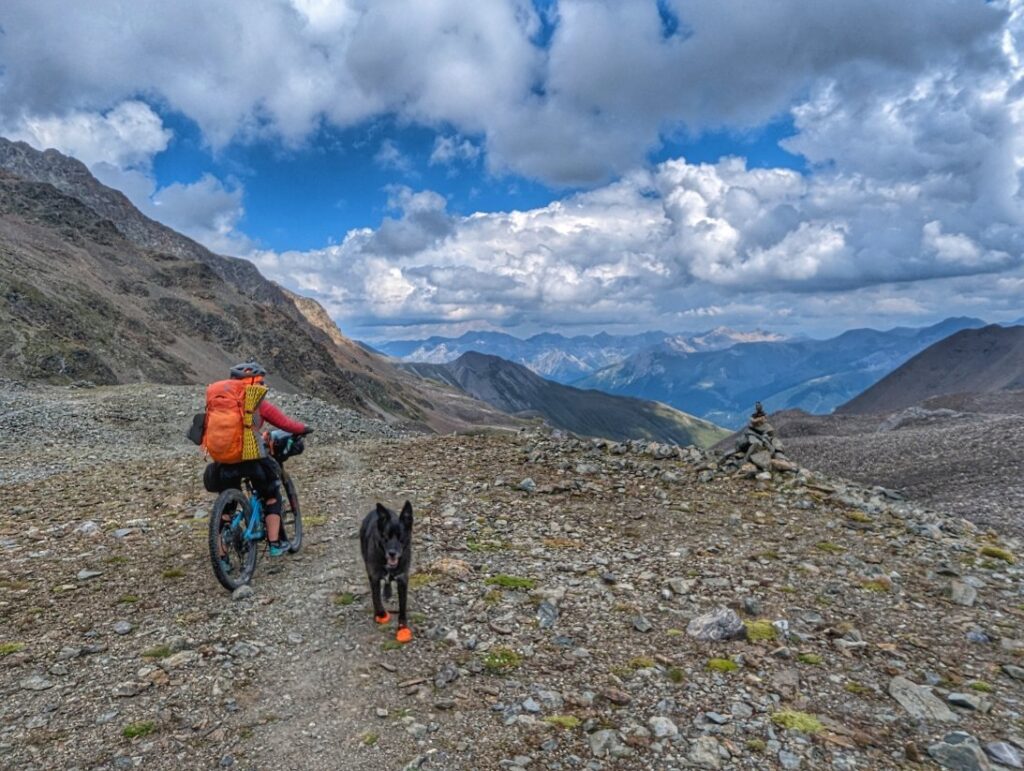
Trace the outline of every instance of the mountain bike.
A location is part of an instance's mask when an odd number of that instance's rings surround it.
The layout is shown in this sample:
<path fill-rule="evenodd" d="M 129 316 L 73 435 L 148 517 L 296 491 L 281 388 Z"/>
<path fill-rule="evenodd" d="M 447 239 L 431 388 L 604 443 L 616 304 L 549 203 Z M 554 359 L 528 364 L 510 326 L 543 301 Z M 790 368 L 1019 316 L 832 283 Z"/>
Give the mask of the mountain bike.
<path fill-rule="evenodd" d="M 255 491 L 249 478 L 241 478 L 237 484 L 222 491 L 214 503 L 209 520 L 209 549 L 213 571 L 220 584 L 230 591 L 249 583 L 255 571 L 260 544 L 266 540 L 265 503 Z M 281 538 L 289 541 L 289 553 L 296 553 L 301 549 L 303 536 L 302 521 L 298 495 L 294 482 L 284 467 L 284 461 L 303 451 L 303 436 L 275 430 L 269 434 L 274 458 L 280 466 L 280 485 L 284 492 L 281 515 Z"/>

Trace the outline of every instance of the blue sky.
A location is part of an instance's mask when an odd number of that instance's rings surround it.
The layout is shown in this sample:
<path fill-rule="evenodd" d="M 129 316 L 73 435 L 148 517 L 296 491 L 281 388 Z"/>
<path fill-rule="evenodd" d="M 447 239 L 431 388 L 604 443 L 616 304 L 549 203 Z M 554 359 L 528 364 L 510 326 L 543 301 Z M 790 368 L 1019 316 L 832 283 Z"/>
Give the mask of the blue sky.
<path fill-rule="evenodd" d="M 1024 314 L 1024 163 L 1022 13 L 1021 0 L 897 4 L 875 0 L 749 2 L 745 0 L 434 0 L 256 0 L 219 3 L 97 0 L 89 4 L 8 0 L 0 12 L 0 134 L 77 156 L 104 182 L 122 190 L 141 210 L 218 251 L 251 260 L 270 278 L 319 300 L 349 334 L 371 340 L 492 329 L 519 334 L 698 330 L 721 325 L 823 335 L 854 326 L 924 325 L 953 313 L 1006 321 Z"/>

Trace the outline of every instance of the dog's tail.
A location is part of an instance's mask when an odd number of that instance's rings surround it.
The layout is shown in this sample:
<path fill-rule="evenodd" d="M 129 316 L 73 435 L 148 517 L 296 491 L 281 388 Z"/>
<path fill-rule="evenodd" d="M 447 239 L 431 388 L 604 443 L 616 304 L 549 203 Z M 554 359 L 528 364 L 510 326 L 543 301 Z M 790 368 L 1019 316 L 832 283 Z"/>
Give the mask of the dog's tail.
<path fill-rule="evenodd" d="M 385 580 L 385 583 L 383 589 L 383 598 L 386 600 L 390 600 L 392 596 L 392 579 L 389 575 Z"/>

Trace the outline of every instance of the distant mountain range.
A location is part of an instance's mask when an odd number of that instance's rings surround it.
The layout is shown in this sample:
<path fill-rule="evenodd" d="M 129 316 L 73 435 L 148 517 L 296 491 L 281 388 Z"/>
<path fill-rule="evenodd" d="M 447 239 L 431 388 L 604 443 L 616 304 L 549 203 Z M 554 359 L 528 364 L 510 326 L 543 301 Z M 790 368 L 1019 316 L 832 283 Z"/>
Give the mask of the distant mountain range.
<path fill-rule="evenodd" d="M 838 414 L 854 415 L 887 413 L 913 406 L 933 397 L 955 394 L 982 394 L 1024 389 L 1024 326 L 1007 326 L 992 325 L 981 328 L 962 330 L 932 345 L 906 362 L 877 383 L 836 410 Z"/>
<path fill-rule="evenodd" d="M 865 390 L 918 352 L 960 330 L 985 326 L 982 320 L 971 318 L 951 318 L 927 328 L 895 328 L 884 332 L 868 329 L 851 330 L 831 339 L 741 343 L 719 351 L 675 352 L 660 349 L 644 351 L 575 383 L 579 386 L 659 401 L 727 427 L 739 427 L 747 417 L 754 402 L 760 400 L 771 411 L 797 407 L 811 413 L 827 413 Z"/>
<path fill-rule="evenodd" d="M 596 335 L 567 337 L 560 334 L 540 334 L 524 339 L 497 332 L 469 332 L 457 338 L 433 337 L 423 340 L 403 340 L 373 344 L 374 349 L 405 362 L 417 362 L 441 364 L 453 361 L 463 354 L 472 351 L 493 355 L 523 365 L 545 378 L 568 385 L 599 370 L 618 363 L 639 352 L 655 350 L 678 353 L 720 350 L 741 343 L 785 340 L 785 336 L 757 330 L 748 333 L 721 327 L 706 332 L 688 335 L 655 331 L 634 335 L 620 336 L 603 333 Z"/>
<path fill-rule="evenodd" d="M 524 417 L 541 416 L 554 426 L 580 434 L 618 439 L 643 438 L 682 445 L 693 444 L 708 447 L 729 433 L 712 424 L 662 404 L 575 388 L 544 379 L 526 367 L 492 355 L 469 352 L 446 364 L 408 363 L 400 365 L 408 371 L 460 390 L 505 412 Z"/>

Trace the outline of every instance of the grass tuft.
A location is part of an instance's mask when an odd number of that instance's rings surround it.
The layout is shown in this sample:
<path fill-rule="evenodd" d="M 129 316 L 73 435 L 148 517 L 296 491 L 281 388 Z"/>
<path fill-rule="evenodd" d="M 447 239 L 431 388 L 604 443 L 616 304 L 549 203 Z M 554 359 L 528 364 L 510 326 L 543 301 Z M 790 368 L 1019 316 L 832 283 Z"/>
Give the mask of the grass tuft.
<path fill-rule="evenodd" d="M 707 668 L 713 671 L 725 673 L 736 671 L 738 669 L 738 665 L 734 662 L 728 659 L 716 658 L 708 659 Z"/>
<path fill-rule="evenodd" d="M 830 554 L 839 554 L 845 552 L 846 548 L 831 542 L 824 541 L 816 544 L 817 549 Z"/>
<path fill-rule="evenodd" d="M 870 524 L 873 520 L 869 515 L 862 511 L 851 511 L 846 513 L 846 518 L 853 522 L 864 524 Z"/>
<path fill-rule="evenodd" d="M 870 688 L 856 681 L 849 681 L 844 685 L 844 689 L 848 692 L 858 695 L 865 695 L 871 692 Z"/>
<path fill-rule="evenodd" d="M 350 592 L 343 592 L 336 595 L 333 600 L 333 604 L 340 606 L 347 606 L 353 604 L 356 598 L 354 594 Z"/>
<path fill-rule="evenodd" d="M 772 714 L 771 717 L 772 722 L 779 726 L 788 730 L 794 730 L 809 734 L 819 733 L 823 728 L 821 722 L 813 715 L 807 713 L 791 710 L 782 710 Z"/>
<path fill-rule="evenodd" d="M 983 681 L 974 681 L 968 685 L 973 690 L 985 693 L 990 693 L 994 691 L 993 685 Z"/>
<path fill-rule="evenodd" d="M 640 656 L 632 659 L 629 663 L 630 668 L 635 670 L 651 668 L 655 667 L 655 661 L 648 657 Z"/>
<path fill-rule="evenodd" d="M 116 603 L 121 604 L 132 604 L 136 603 L 140 600 L 139 596 L 131 594 L 124 594 L 119 597 L 116 601 Z"/>
<path fill-rule="evenodd" d="M 169 568 L 171 569 L 163 570 L 162 577 L 166 579 L 178 579 L 184 577 L 185 573 L 183 569 L 179 568 Z"/>
<path fill-rule="evenodd" d="M 680 667 L 670 667 L 666 673 L 667 677 L 674 683 L 678 684 L 685 681 L 685 673 Z"/>
<path fill-rule="evenodd" d="M 762 619 L 757 621 L 748 621 L 744 622 L 747 639 L 754 642 L 768 640 L 775 640 L 777 633 L 775 627 L 768 621 Z"/>
<path fill-rule="evenodd" d="M 315 516 L 303 515 L 302 520 L 303 526 L 321 526 L 327 523 L 329 517 L 325 516 Z"/>
<path fill-rule="evenodd" d="M 379 738 L 379 734 L 372 732 L 367 732 L 362 735 L 360 740 L 363 745 L 368 747 L 374 745 L 378 742 Z"/>
<path fill-rule="evenodd" d="M 440 580 L 440 575 L 427 571 L 422 572 L 418 572 L 410 576 L 408 584 L 411 589 L 418 589 L 436 582 Z"/>
<path fill-rule="evenodd" d="M 822 662 L 822 658 L 820 655 L 812 653 L 803 653 L 798 655 L 797 660 L 801 663 L 812 665 L 820 665 Z"/>
<path fill-rule="evenodd" d="M 21 651 L 26 647 L 24 643 L 16 642 L 5 642 L 0 644 L 0 658 Z"/>
<path fill-rule="evenodd" d="M 122 735 L 126 738 L 130 739 L 147 736 L 155 730 L 155 723 L 152 721 L 140 721 L 126 725 L 122 731 Z"/>
<path fill-rule="evenodd" d="M 171 648 L 167 645 L 159 645 L 141 652 L 142 657 L 145 658 L 161 659 L 169 657 L 172 653 Z"/>
<path fill-rule="evenodd" d="M 884 578 L 877 578 L 875 579 L 865 580 L 861 581 L 861 586 L 864 590 L 879 593 L 885 593 L 890 591 L 892 582 Z"/>
<path fill-rule="evenodd" d="M 568 715 L 553 715 L 543 718 L 544 722 L 557 726 L 563 729 L 569 730 L 577 728 L 581 723 L 580 719 L 574 716 Z"/>
<path fill-rule="evenodd" d="M 535 586 L 537 582 L 533 579 L 513 576 L 502 574 L 485 579 L 485 584 L 489 585 L 498 586 L 507 589 L 521 589 L 532 590 Z"/>
<path fill-rule="evenodd" d="M 757 738 L 753 738 L 746 741 L 746 748 L 750 751 L 756 753 L 763 753 L 766 749 L 766 743 L 764 740 Z"/>
<path fill-rule="evenodd" d="M 510 648 L 504 647 L 497 647 L 490 650 L 484 658 L 484 665 L 487 670 L 492 673 L 503 673 L 517 668 L 521 662 L 521 656 L 515 651 Z"/>
<path fill-rule="evenodd" d="M 1001 560 L 1010 564 L 1015 564 L 1015 558 L 1012 552 L 1004 548 L 991 545 L 986 545 L 981 550 L 981 555 Z"/>

